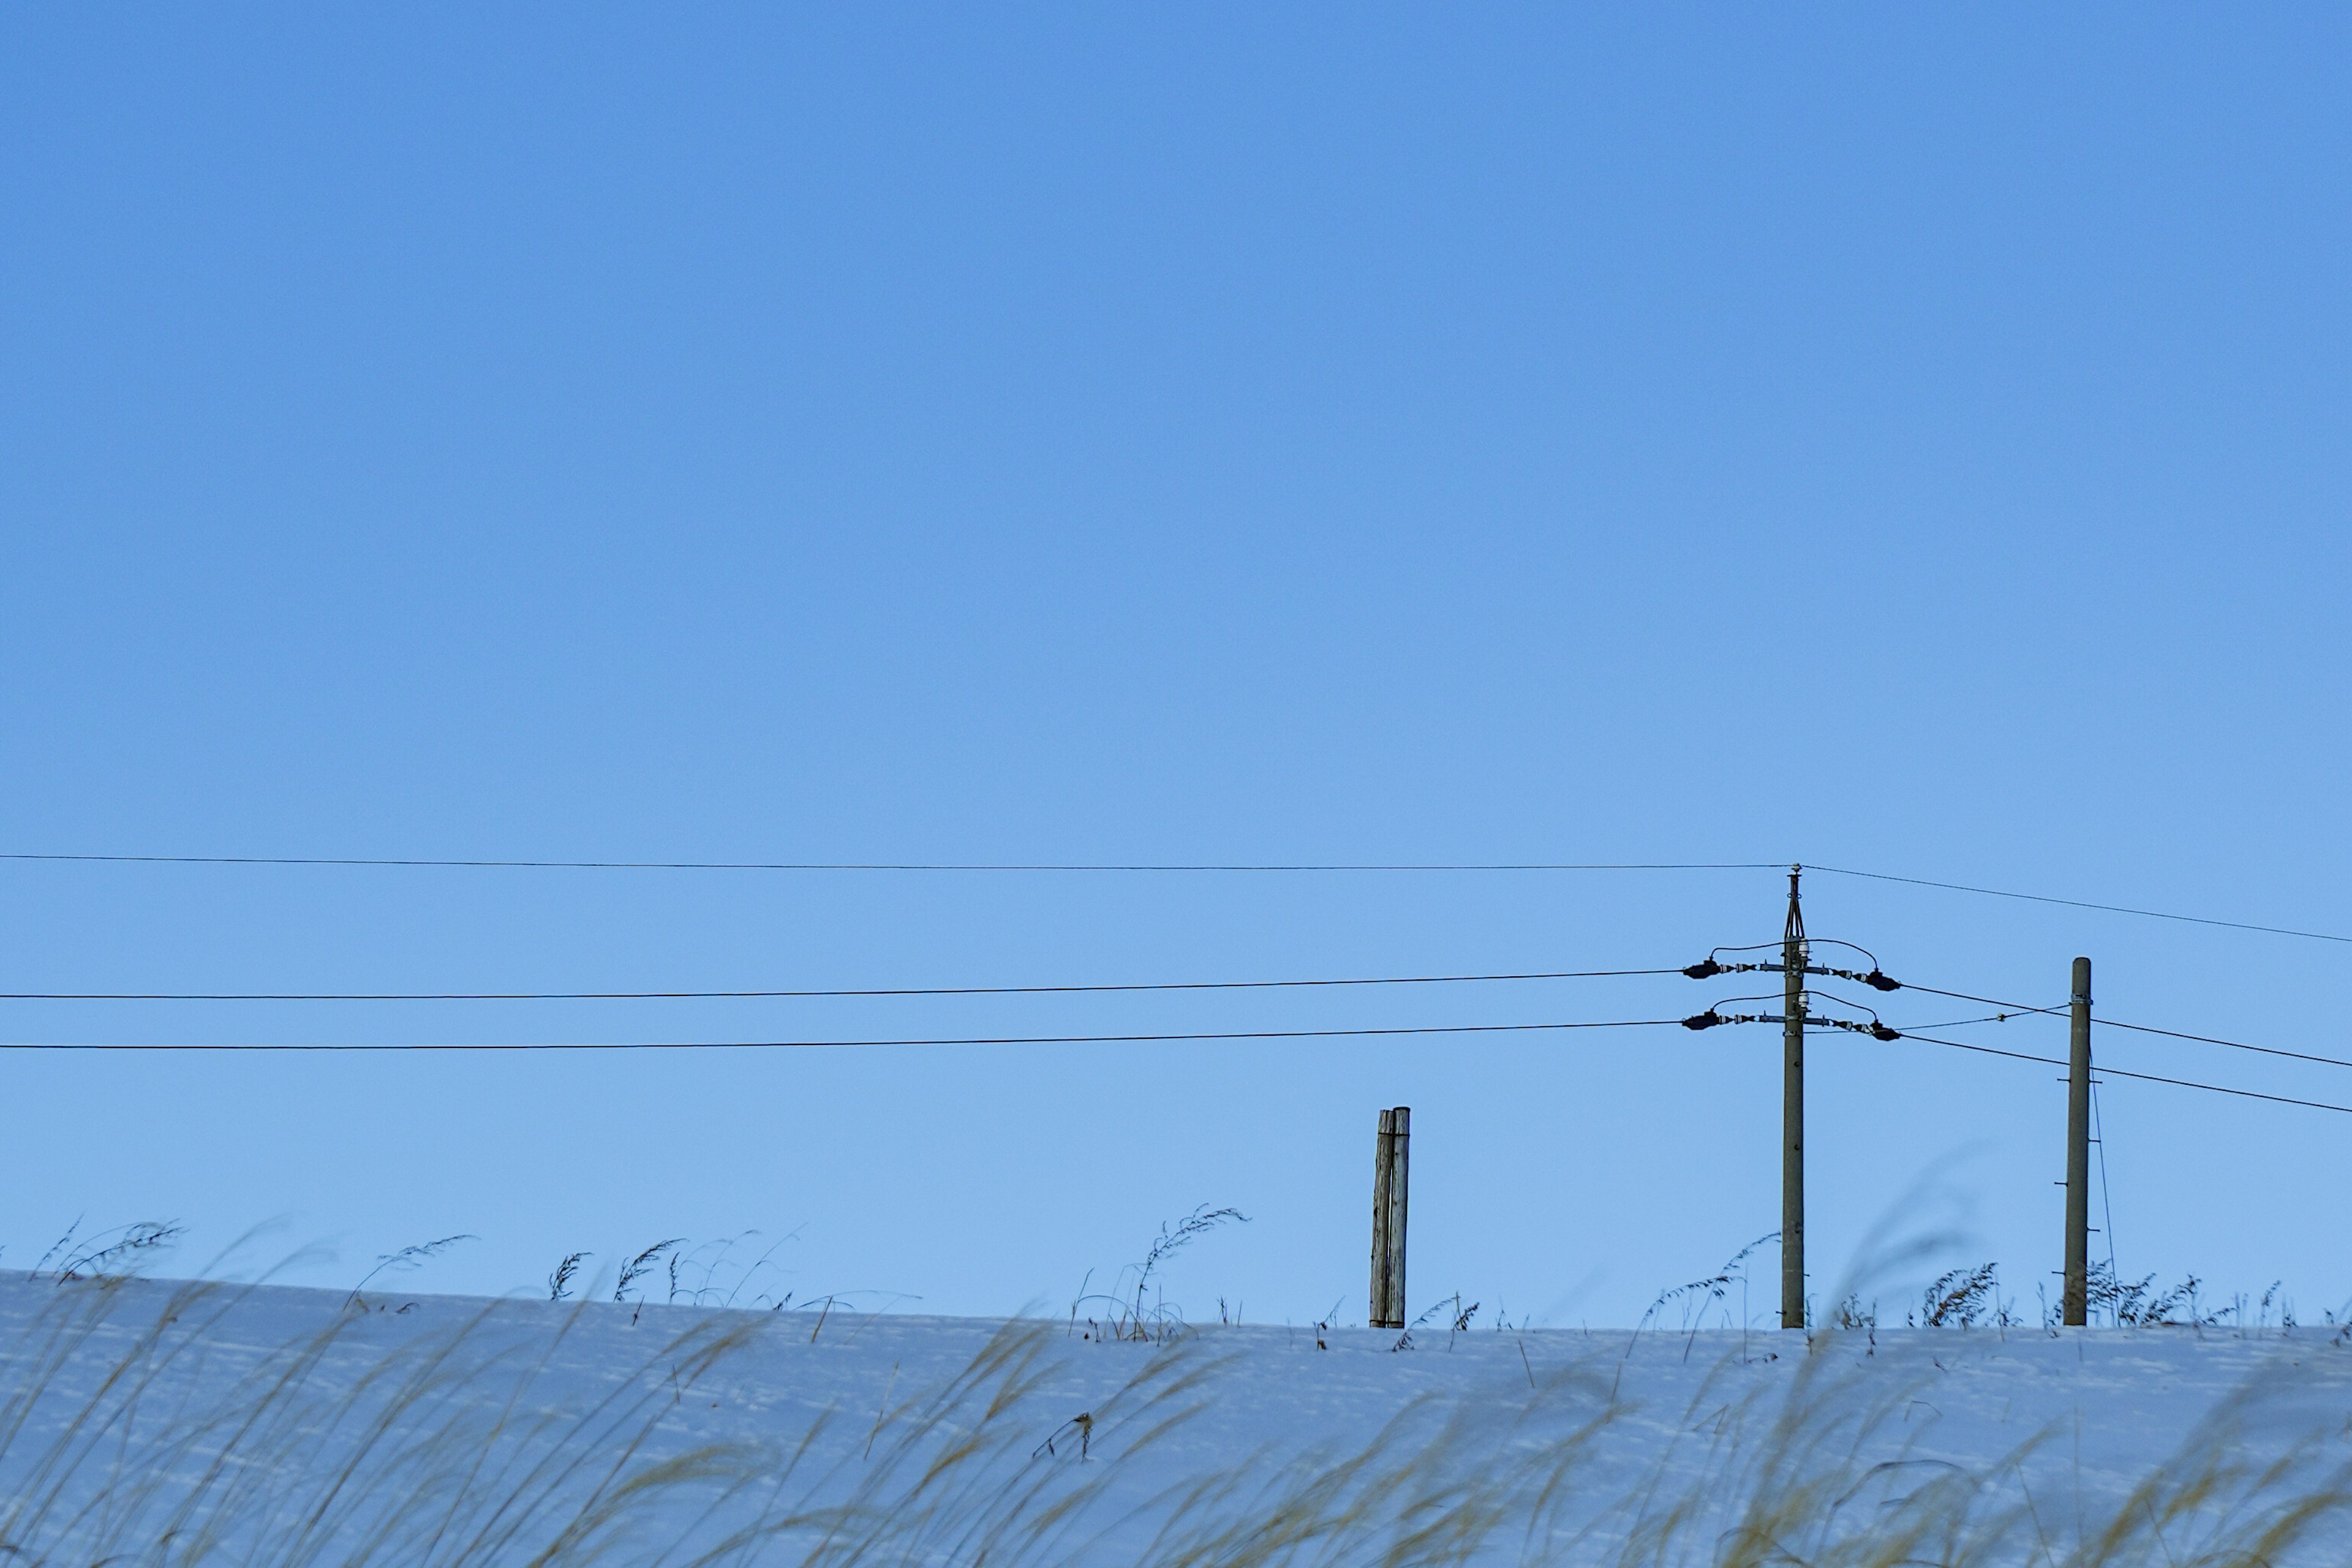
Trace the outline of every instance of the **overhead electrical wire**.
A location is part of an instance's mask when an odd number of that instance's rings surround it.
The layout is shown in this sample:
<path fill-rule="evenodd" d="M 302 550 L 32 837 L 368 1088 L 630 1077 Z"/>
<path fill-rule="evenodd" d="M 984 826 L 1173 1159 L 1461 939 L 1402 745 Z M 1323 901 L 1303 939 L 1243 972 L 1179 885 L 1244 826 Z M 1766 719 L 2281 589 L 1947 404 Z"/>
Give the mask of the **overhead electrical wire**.
<path fill-rule="evenodd" d="M 2352 1114 L 2352 1107 L 2135 1071 L 2099 1064 L 2093 1068 L 2095 1073 L 2273 1102 Z M 2046 1008 L 1888 979 L 1874 970 L 1870 977 L 1881 989 L 1911 990 L 2006 1008 L 2011 1011 L 1990 1019 L 1961 1020 L 1920 1028 L 1964 1026 L 1983 1022 L 2006 1022 L 2011 1015 L 2066 1016 L 2072 1009 Z M 1838 1028 L 1871 1034 L 1884 1040 L 1905 1038 L 1976 1053 L 2063 1068 L 2071 1066 L 2066 1060 L 1942 1038 L 1907 1029 L 1864 1028 L 1835 1019 L 1822 1018 Z M 2099 1020 L 2109 1026 L 2225 1046 L 2264 1054 L 2349 1068 L 2352 1062 L 2112 1020 Z M 1720 1022 L 1767 1022 L 1765 1018 L 1717 1018 L 1712 1005 L 1707 1012 L 1685 1020 L 1685 1027 L 1701 1029 Z M 1704 964 L 1691 966 L 1681 972 L 1695 978 L 1706 978 L 1711 971 L 1720 972 L 1711 959 Z M 1817 998 L 1853 1006 L 1862 1005 L 1822 992 Z"/>
<path fill-rule="evenodd" d="M 1344 863 L 1003 862 L 808 862 L 527 859 L 440 858 L 153 855 L 0 851 L 0 862 L 269 867 L 824 872 L 1162 873 L 1324 873 L 1780 870 L 1790 862 L 1621 863 L 1513 862 Z M 1809 862 L 1806 869 L 1834 875 L 2134 916 L 2352 945 L 2352 936 L 1992 888 Z"/>
<path fill-rule="evenodd" d="M 2094 1022 L 2100 1027 L 2119 1029 L 2224 1047 L 2244 1051 L 2316 1064 L 2352 1068 L 2351 1060 L 2137 1024 L 2098 1016 Z M 1920 985 L 1906 981 L 1903 988 L 2010 1009 L 2018 1013 L 2068 1016 L 2070 1009 L 2063 1007 L 2042 1007 Z"/>
<path fill-rule="evenodd" d="M 1665 871 L 1779 869 L 1779 863 L 1160 863 L 645 861 L 332 857 L 262 857 L 27 853 L 0 853 L 0 861 L 268 867 L 827 872 L 1185 873 Z"/>
<path fill-rule="evenodd" d="M 1804 868 L 1811 871 L 2101 911 L 2352 945 L 2352 937 L 2284 927 L 2206 917 L 1948 882 L 1824 865 L 1808 862 Z"/>
<path fill-rule="evenodd" d="M 401 858 L 196 856 L 0 852 L 0 862 L 276 867 L 824 872 L 1165 873 L 1341 873 L 1779 870 L 1781 862 L 1185 863 L 622 861 Z M 668 1000 L 1090 994 L 1466 983 L 1664 974 L 1690 970 L 1656 969 L 1289 981 L 1160 983 L 1086 985 L 542 993 L 5 993 L 0 1001 L 328 1002 Z M 1685 1019 L 1363 1029 L 878 1040 L 318 1045 L 302 1043 L 0 1043 L 0 1049 L 275 1051 L 731 1049 L 1022 1044 L 1097 1044 L 1454 1034 L 1664 1026 Z M 1822 873 L 2351 945 L 2352 937 L 1812 863 L 1808 868 Z M 2351 1061 L 2102 1017 L 2103 1026 L 2329 1066 L 2352 1068 Z M 2352 1108 L 2101 1066 L 2101 1074 L 2350 1114 Z M 2028 1014 L 2063 1016 L 2065 1011 L 1906 983 L 1900 987 Z M 1901 1037 L 1978 1053 L 2063 1067 L 2059 1060 L 1902 1031 Z M 2007 1019 L 1957 1020 L 1942 1027 Z"/>
<path fill-rule="evenodd" d="M 2352 1106 L 2310 1100 L 2135 1071 L 2097 1064 L 2093 1067 L 2094 1077 L 2115 1077 L 2164 1084 L 2261 1100 L 2351 1114 Z M 2064 1068 L 2071 1065 L 2065 1060 L 1903 1032 L 1901 1038 Z"/>
<path fill-rule="evenodd" d="M 1935 1022 L 1915 1026 L 1918 1029 L 1936 1029 L 1968 1026 L 1990 1023 L 2002 1023 L 2021 1015 L 2003 1013 L 1979 1017 Z M 1905 1028 L 1899 1032 L 1911 1033 L 1911 1028 Z"/>
<path fill-rule="evenodd" d="M 1392 1026 L 1323 1029 L 1011 1037 L 707 1041 L 363 1043 L 340 1044 L 304 1042 L 0 1042 L 0 1050 L 194 1052 L 465 1052 L 728 1050 L 1024 1045 L 1128 1044 L 1547 1032 L 1679 1025 L 1679 1018 L 1481 1025 Z"/>
<path fill-rule="evenodd" d="M 1651 976 L 1685 973 L 1673 967 L 1644 969 L 1225 982 L 1139 983 L 1009 986 L 772 989 L 718 991 L 413 993 L 0 993 L 5 1001 L 90 1002 L 350 1003 L 869 998 L 985 995 L 1044 995 L 1406 985 Z M 1577 1026 L 1491 1026 L 1384 1031 L 1282 1031 L 1232 1034 L 1078 1037 L 1037 1037 L 889 1041 L 659 1042 L 605 1045 L 330 1046 L 153 1046 L 140 1044 L 97 1046 L 5 1046 L 0 1048 L 116 1049 L 541 1049 L 680 1048 L 704 1044 L 715 1048 L 808 1046 L 1059 1043 L 1121 1043 L 1181 1039 L 1315 1037 L 1323 1035 L 1477 1032 L 1498 1028 L 1583 1027 Z M 2351 1068 L 2352 1061 L 2104 1018 L 2100 1025 L 2318 1064 Z M 2067 1009 L 2044 1007 L 1904 982 L 1901 988 L 2005 1008 L 2010 1011 L 1983 1018 L 1943 1021 L 1921 1028 L 1957 1027 L 1996 1022 L 2019 1015 L 2065 1016 Z M 2030 1060 L 2050 1060 L 1958 1042 L 1937 1041 L 1960 1048 Z M 2160 1078 L 2156 1080 L 2229 1093 L 2253 1093 Z M 2125 1077 L 2150 1077 L 2102 1067 Z M 1906 1037 L 1927 1038 L 1903 1029 Z"/>
<path fill-rule="evenodd" d="M 1652 976 L 1685 973 L 1676 968 L 1244 981 L 946 987 L 909 987 L 579 992 L 229 993 L 226 992 L 0 992 L 0 1001 L 140 1003 L 148 1002 L 297 1003 L 519 1002 L 541 1001 L 834 999 L 988 995 L 1046 995 L 1412 985 Z M 2284 1058 L 2352 1068 L 2352 1061 L 2101 1017 L 2099 1026 L 2231 1047 Z M 2006 1012 L 1981 1018 L 1942 1021 L 1921 1028 L 1956 1027 L 1999 1022 L 2021 1015 L 2065 1016 L 2069 1009 L 2038 1006 L 1903 982 L 1905 989 L 2006 1008 Z"/>
<path fill-rule="evenodd" d="M 1249 981 L 943 987 L 726 990 L 711 991 L 405 993 L 0 993 L 0 1001 L 145 1002 L 453 1002 L 918 997 L 985 995 L 1025 995 L 1411 985 L 1659 975 L 1680 973 L 1669 968 L 1655 969 Z"/>
<path fill-rule="evenodd" d="M 2326 1065 L 2352 1068 L 2352 1060 L 2294 1051 L 2108 1019 L 2100 1019 L 2099 1023 L 2104 1026 L 2226 1047 L 2250 1052 Z"/>
<path fill-rule="evenodd" d="M 1687 1025 L 1684 1018 L 1444 1026 L 1417 1026 L 1302 1030 L 1218 1031 L 1090 1035 L 714 1041 L 327 1043 L 312 1042 L 0 1042 L 0 1051 L 277 1053 L 432 1053 L 744 1050 L 1034 1045 L 1135 1044 L 1537 1033 L 1591 1029 L 1678 1026 Z M 2315 1101 L 2102 1066 L 2095 1073 L 2352 1115 L 2352 1106 Z M 1888 1031 L 1897 1037 L 1980 1054 L 2063 1068 L 2064 1060 L 1917 1034 Z"/>
<path fill-rule="evenodd" d="M 1902 988 L 1959 1000 L 1966 1000 L 2020 1013 L 2044 1014 L 2062 1016 L 2067 1016 L 2070 1009 L 2064 1006 L 2052 1007 L 2035 1005 L 1933 987 L 1906 980 L 1901 983 Z"/>

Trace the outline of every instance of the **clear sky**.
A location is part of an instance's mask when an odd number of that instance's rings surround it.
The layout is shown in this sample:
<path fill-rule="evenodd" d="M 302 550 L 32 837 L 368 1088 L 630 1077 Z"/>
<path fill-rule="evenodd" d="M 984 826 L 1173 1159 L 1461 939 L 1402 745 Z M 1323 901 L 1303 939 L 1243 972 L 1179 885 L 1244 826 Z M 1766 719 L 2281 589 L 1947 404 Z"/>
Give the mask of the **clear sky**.
<path fill-rule="evenodd" d="M 829 861 L 1811 861 L 2346 934 L 2352 27 L 2341 7 L 1622 8 L 127 8 L 16 10 L 0 48 L 0 851 Z M 394 1247 L 470 1232 L 416 1287 L 528 1289 L 562 1254 L 760 1230 L 790 1289 L 901 1291 L 937 1311 L 1059 1310 L 1197 1203 L 1251 1215 L 1181 1258 L 1167 1289 L 1193 1316 L 1362 1316 L 1373 1114 L 1414 1107 L 1413 1309 L 1451 1292 L 1559 1322 L 1620 1322 L 1777 1225 L 1778 1037 L 1758 1028 L 1310 1041 L 499 1057 L 9 1055 L 0 1060 L 0 1264 L 26 1265 L 69 1223 L 187 1222 L 186 1268 L 272 1219 L 254 1258 L 320 1242 L 294 1278 L 345 1284 Z M 694 989 L 1154 982 L 1658 967 L 1780 931 L 1778 871 L 1171 876 L 233 868 L 0 864 L 0 990 Z M 15 1042 L 769 1039 L 1363 1027 L 1675 1016 L 1743 988 L 1667 977 L 1344 991 L 807 1003 L 0 1004 Z M 2112 1016 L 2348 1058 L 2352 948 L 1819 875 L 1808 922 L 1929 985 L 2057 1004 L 2080 952 Z M 1838 1037 L 1813 1050 L 1813 1270 L 1825 1293 L 1871 1223 L 1927 1181 L 2027 1304 L 2058 1260 L 2064 1095 L 2045 1067 Z M 2255 1291 L 2282 1278 L 2307 1316 L 2352 1296 L 2343 1182 L 2352 1117 L 2115 1080 L 2101 1095 L 2118 1263 Z M 2110 1064 L 2352 1104 L 2352 1071 L 2107 1031 Z M 2048 1055 L 2063 1029 L 2014 1021 L 1965 1037 Z M 1939 1024 L 1990 1010 L 1897 995 L 1890 1020 Z"/>

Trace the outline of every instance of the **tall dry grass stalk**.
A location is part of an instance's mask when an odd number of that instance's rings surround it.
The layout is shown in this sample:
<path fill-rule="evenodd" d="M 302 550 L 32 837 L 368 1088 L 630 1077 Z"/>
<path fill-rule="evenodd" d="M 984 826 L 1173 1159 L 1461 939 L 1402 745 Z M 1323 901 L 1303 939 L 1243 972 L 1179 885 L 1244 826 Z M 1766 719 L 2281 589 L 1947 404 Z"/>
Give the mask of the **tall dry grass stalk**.
<path fill-rule="evenodd" d="M 1788 1385 L 1717 1399 L 1742 1353 L 1727 1356 L 1680 1414 L 1684 1432 L 1706 1434 L 1702 1454 L 1661 1458 L 1644 1485 L 1623 1497 L 1582 1536 L 1613 1536 L 1606 1554 L 1547 1560 L 1745 1568 L 1793 1563 L 1829 1568 L 1906 1568 L 1910 1565 L 2046 1564 L 2050 1568 L 2274 1568 L 2290 1562 L 2340 1563 L 2352 1559 L 2345 1516 L 2352 1510 L 2352 1468 L 2340 1433 L 2296 1427 L 2294 1371 L 2276 1366 L 2248 1381 L 2185 1431 L 2174 1451 L 2105 1507 L 2051 1482 L 2063 1469 L 2057 1428 L 2035 1432 L 1993 1460 L 1969 1467 L 1923 1453 L 1919 1437 L 1891 1435 L 1932 1381 L 1928 1372 L 1891 1375 L 1865 1331 L 1832 1331 L 1808 1335 Z"/>
<path fill-rule="evenodd" d="M 1306 1451 L 1275 1447 L 1186 1459 L 1237 1359 L 1213 1331 L 1164 1345 L 1092 1345 L 1128 1374 L 1076 1424 L 1048 1384 L 1074 1354 L 1056 1324 L 1008 1323 L 952 1379 L 862 1416 L 821 1415 L 764 1438 L 710 1440 L 705 1414 L 776 1320 L 768 1314 L 698 1314 L 619 1370 L 577 1342 L 593 1307 L 489 1306 L 454 1324 L 421 1331 L 357 1308 L 287 1343 L 253 1343 L 236 1289 L 206 1284 L 134 1292 L 114 1280 L 65 1281 L 6 1347 L 0 1371 L 0 1552 L 26 1564 L 326 1568 L 598 1564 L 662 1565 L 1148 1564 L 1154 1568 L 1295 1568 L 1486 1563 L 1881 1568 L 1916 1563 L 2200 1568 L 2352 1559 L 2343 1532 L 2347 1479 L 2326 1439 L 2273 1441 L 2272 1386 L 2252 1383 L 2185 1436 L 2174 1457 L 2103 1510 L 2038 1494 L 2033 1477 L 2055 1434 L 1972 1470 L 1924 1455 L 1892 1436 L 1913 1387 L 1838 1334 L 1816 1336 L 1790 1377 L 1758 1381 L 1727 1355 L 1681 1410 L 1646 1410 L 1616 1390 L 1609 1358 L 1558 1372 L 1516 1395 L 1412 1402 L 1370 1436 Z"/>

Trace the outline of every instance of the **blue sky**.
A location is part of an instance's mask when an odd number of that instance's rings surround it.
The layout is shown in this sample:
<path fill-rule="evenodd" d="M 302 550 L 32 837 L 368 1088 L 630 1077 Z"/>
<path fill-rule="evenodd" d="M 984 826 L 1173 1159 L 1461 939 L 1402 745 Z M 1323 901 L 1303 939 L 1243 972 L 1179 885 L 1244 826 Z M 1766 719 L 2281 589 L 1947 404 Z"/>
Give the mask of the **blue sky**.
<path fill-rule="evenodd" d="M 19 13 L 0 52 L 0 460 L 1 850 L 40 852 L 828 861 L 1811 861 L 2347 933 L 2347 226 L 2351 26 L 2333 9 L 1538 10 L 627 11 Z M 1185 1255 L 1168 1287 L 1191 1313 L 1360 1314 L 1373 1111 L 1415 1107 L 1414 1304 L 1454 1291 L 1556 1321 L 1621 1321 L 1777 1224 L 1777 1040 L 1751 1031 L 602 1058 L 7 1056 L 0 1262 L 22 1266 L 70 1221 L 185 1220 L 195 1257 L 274 1218 L 249 1257 L 322 1243 L 294 1277 L 344 1283 L 394 1247 L 469 1231 L 420 1287 L 526 1289 L 563 1253 L 761 1230 L 791 1289 L 901 1291 L 940 1311 L 1056 1308 L 1200 1202 L 1254 1216 Z M 236 868 L 0 866 L 0 969 L 8 991 L 591 989 L 1001 984 L 1660 967 L 1779 931 L 1777 872 L 1078 877 Z M 814 1004 L 0 1005 L 12 1041 L 713 1039 L 1312 1028 L 1669 1016 L 1715 998 L 1678 978 L 1339 993 Z M 2053 1003 L 2084 952 L 2115 1016 L 2342 1056 L 2352 949 L 1819 876 L 1808 920 L 1931 985 Z M 2063 1095 L 2045 1069 L 1907 1045 L 1816 1047 L 1811 1172 L 1819 1288 L 1917 1182 L 1942 1193 L 2024 1300 L 2057 1260 Z M 2347 1297 L 2340 1116 L 2118 1082 L 2103 1092 L 2118 1261 L 2325 1306 Z M 2111 1063 L 2352 1104 L 2352 1072 L 2107 1033 Z M 1969 1037 L 2045 1053 L 2063 1036 L 2021 1022 Z M 1969 1016 L 1903 997 L 1898 1023 Z"/>

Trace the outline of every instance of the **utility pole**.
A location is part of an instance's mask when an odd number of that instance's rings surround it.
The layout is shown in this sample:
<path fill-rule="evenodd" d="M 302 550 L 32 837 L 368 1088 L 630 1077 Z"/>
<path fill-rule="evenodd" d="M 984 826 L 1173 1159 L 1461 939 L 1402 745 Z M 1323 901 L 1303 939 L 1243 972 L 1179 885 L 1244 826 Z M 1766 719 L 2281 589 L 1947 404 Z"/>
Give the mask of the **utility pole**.
<path fill-rule="evenodd" d="M 1409 1173 L 1410 1108 L 1400 1107 L 1380 1111 L 1377 1134 L 1368 1321 L 1371 1328 L 1404 1328 L 1406 1299 L 1405 1272 Z"/>
<path fill-rule="evenodd" d="M 1806 1324 L 1804 1242 L 1804 1047 L 1807 996 L 1803 986 L 1810 956 L 1803 926 L 1799 889 L 1801 867 L 1791 867 L 1781 968 L 1784 973 L 1784 1115 L 1781 1245 L 1782 1264 L 1780 1321 L 1783 1329 L 1803 1329 Z M 2078 1033 L 2086 1039 L 2086 1025 L 2077 1024 Z"/>
<path fill-rule="evenodd" d="M 1826 1014 L 1814 1018 L 1804 978 L 1810 974 L 1850 981 L 1886 993 L 1902 989 L 1901 983 L 1884 973 L 1868 951 L 1833 939 L 1823 939 L 1829 946 L 1851 947 L 1872 961 L 1869 971 L 1814 964 L 1802 917 L 1800 889 L 1802 866 L 1791 866 L 1789 877 L 1789 904 L 1779 963 L 1745 959 L 1727 963 L 1717 955 L 1727 951 L 1721 947 L 1681 973 L 1696 981 L 1738 973 L 1776 972 L 1783 975 L 1783 1008 L 1780 1014 L 1722 1013 L 1715 1005 L 1681 1021 L 1686 1029 L 1702 1030 L 1730 1024 L 1780 1024 L 1783 1028 L 1784 1056 L 1782 1224 L 1780 1233 L 1782 1272 L 1780 1320 L 1783 1329 L 1806 1328 L 1804 1158 L 1804 1046 L 1807 1027 L 1843 1030 L 1890 1042 L 1904 1036 L 1879 1019 L 1873 1009 L 1869 1023 Z M 1860 1006 L 1832 993 L 1823 999 L 1847 1006 Z M 1734 953 L 1769 949 L 1769 943 L 1729 950 Z M 1765 997 L 1744 997 L 1735 1001 L 1758 1002 Z"/>
<path fill-rule="evenodd" d="M 2071 1327 L 2087 1323 L 2088 1205 L 2091 1048 L 2091 960 L 2078 955 L 2072 963 L 2071 1032 L 2065 1193 L 2064 1269 L 2062 1300 L 2062 1323 Z"/>

